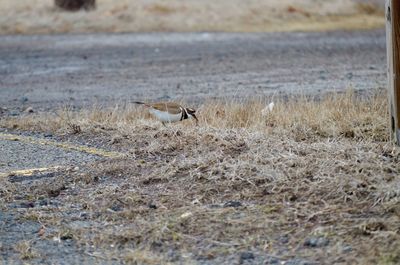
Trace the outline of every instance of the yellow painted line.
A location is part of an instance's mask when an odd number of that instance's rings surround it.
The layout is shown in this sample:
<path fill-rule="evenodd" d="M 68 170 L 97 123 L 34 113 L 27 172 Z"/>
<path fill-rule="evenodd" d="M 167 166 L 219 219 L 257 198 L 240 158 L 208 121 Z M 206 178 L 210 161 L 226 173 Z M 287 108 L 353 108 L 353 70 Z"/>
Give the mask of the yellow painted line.
<path fill-rule="evenodd" d="M 53 172 L 63 167 L 59 166 L 55 166 L 53 167 L 35 168 L 30 169 L 18 170 L 12 171 L 5 173 L 0 173 L 0 177 L 6 177 L 15 175 L 22 176 L 30 176 L 34 174 L 46 172 Z"/>
<path fill-rule="evenodd" d="M 76 145 L 64 142 L 57 142 L 45 139 L 36 138 L 34 137 L 17 135 L 2 133 L 0 133 L 0 139 L 12 141 L 19 141 L 27 143 L 52 146 L 68 150 L 78 151 L 109 158 L 116 158 L 126 156 L 126 154 L 121 153 L 117 152 L 104 150 L 102 149 L 96 148 L 80 145 Z"/>

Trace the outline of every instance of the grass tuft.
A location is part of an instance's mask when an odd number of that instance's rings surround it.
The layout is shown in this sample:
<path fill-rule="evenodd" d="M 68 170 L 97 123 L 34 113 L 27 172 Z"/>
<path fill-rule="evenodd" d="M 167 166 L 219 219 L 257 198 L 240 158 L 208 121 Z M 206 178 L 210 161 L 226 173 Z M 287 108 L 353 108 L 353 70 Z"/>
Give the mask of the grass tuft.
<path fill-rule="evenodd" d="M 22 240 L 24 241 L 19 241 L 14 247 L 15 250 L 19 253 L 20 257 L 20 259 L 24 260 L 28 260 L 33 259 L 39 257 L 39 255 L 32 247 L 30 242 L 26 240 Z"/>

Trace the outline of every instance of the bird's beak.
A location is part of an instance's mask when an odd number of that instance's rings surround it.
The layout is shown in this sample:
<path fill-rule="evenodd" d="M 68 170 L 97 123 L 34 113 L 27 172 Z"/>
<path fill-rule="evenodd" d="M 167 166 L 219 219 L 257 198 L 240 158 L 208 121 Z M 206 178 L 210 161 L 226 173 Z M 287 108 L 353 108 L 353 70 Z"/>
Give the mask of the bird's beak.
<path fill-rule="evenodd" d="M 198 124 L 199 120 L 198 122 L 198 119 L 195 114 L 191 114 L 192 117 L 196 120 L 196 124 Z"/>

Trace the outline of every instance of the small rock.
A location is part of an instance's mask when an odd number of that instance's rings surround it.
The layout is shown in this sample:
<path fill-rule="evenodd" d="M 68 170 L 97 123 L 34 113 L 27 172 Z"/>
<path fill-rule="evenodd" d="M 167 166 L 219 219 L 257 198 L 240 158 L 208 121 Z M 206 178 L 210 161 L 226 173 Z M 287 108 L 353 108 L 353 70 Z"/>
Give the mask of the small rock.
<path fill-rule="evenodd" d="M 16 110 L 13 110 L 9 112 L 9 115 L 12 116 L 17 116 L 21 113 L 20 112 Z"/>
<path fill-rule="evenodd" d="M 342 252 L 345 253 L 351 252 L 353 249 L 351 246 L 347 245 L 343 247 Z"/>
<path fill-rule="evenodd" d="M 194 215 L 190 212 L 186 212 L 184 213 L 180 216 L 183 220 L 184 219 L 188 218 Z"/>
<path fill-rule="evenodd" d="M 227 202 L 222 206 L 226 208 L 228 207 L 231 207 L 236 208 L 242 206 L 242 203 L 239 201 L 229 201 Z"/>
<path fill-rule="evenodd" d="M 53 197 L 54 198 L 60 195 L 61 193 L 61 191 L 66 190 L 66 188 L 64 184 L 60 184 L 59 186 L 55 186 L 51 187 L 48 188 L 47 193 L 49 197 Z"/>
<path fill-rule="evenodd" d="M 21 203 L 20 204 L 20 208 L 34 208 L 35 206 L 36 205 L 32 202 L 23 202 Z"/>
<path fill-rule="evenodd" d="M 19 101 L 22 103 L 24 103 L 28 101 L 28 98 L 25 96 L 23 96 L 19 98 Z"/>
<path fill-rule="evenodd" d="M 47 199 L 42 199 L 38 201 L 39 206 L 47 206 L 49 203 Z"/>
<path fill-rule="evenodd" d="M 124 208 L 120 205 L 112 205 L 114 206 L 110 207 L 111 210 L 115 212 L 122 211 L 123 209 Z"/>
<path fill-rule="evenodd" d="M 149 203 L 148 206 L 150 209 L 157 209 L 157 206 L 153 203 Z"/>
<path fill-rule="evenodd" d="M 54 200 L 49 200 L 49 204 L 55 207 L 59 207 L 60 203 L 58 201 Z"/>
<path fill-rule="evenodd" d="M 283 263 L 277 258 L 273 257 L 269 257 L 265 260 L 264 261 L 264 265 L 276 265 L 285 264 Z"/>
<path fill-rule="evenodd" d="M 8 109 L 4 107 L 0 107 L 0 114 L 5 113 Z"/>
<path fill-rule="evenodd" d="M 197 198 L 191 202 L 193 205 L 201 205 L 201 203 Z"/>
<path fill-rule="evenodd" d="M 110 144 L 116 144 L 121 143 L 122 139 L 122 138 L 118 136 L 116 136 L 112 137 L 112 139 L 110 140 Z"/>
<path fill-rule="evenodd" d="M 68 240 L 73 239 L 73 235 L 70 233 L 66 233 L 60 236 L 61 241 L 62 240 Z"/>
<path fill-rule="evenodd" d="M 50 138 L 53 137 L 53 134 L 49 133 L 48 133 L 44 134 L 45 139 L 46 138 Z"/>
<path fill-rule="evenodd" d="M 279 236 L 279 241 L 281 244 L 285 244 L 289 243 L 289 236 L 288 235 L 284 235 L 280 237 Z"/>
<path fill-rule="evenodd" d="M 176 262 L 179 261 L 180 256 L 178 252 L 174 250 L 170 249 L 169 251 L 168 249 L 167 255 L 168 261 L 172 262 Z"/>
<path fill-rule="evenodd" d="M 164 94 L 161 98 L 160 96 L 160 100 L 168 100 L 172 98 L 170 96 L 165 94 L 165 96 Z"/>
<path fill-rule="evenodd" d="M 305 240 L 304 245 L 304 246 L 311 247 L 323 247 L 328 245 L 330 240 L 324 237 L 313 237 Z"/>
<path fill-rule="evenodd" d="M 151 248 L 156 250 L 160 250 L 163 246 L 163 243 L 159 241 L 155 240 L 157 241 L 153 241 L 151 244 Z"/>
<path fill-rule="evenodd" d="M 253 253 L 251 252 L 244 252 L 240 254 L 240 260 L 243 261 L 247 260 L 251 260 L 255 259 L 255 257 Z"/>
<path fill-rule="evenodd" d="M 27 113 L 34 113 L 34 109 L 31 107 L 29 107 L 25 109 L 24 112 Z"/>
<path fill-rule="evenodd" d="M 85 220 L 88 219 L 89 215 L 87 212 L 81 212 L 79 216 L 81 216 L 79 217 Z"/>

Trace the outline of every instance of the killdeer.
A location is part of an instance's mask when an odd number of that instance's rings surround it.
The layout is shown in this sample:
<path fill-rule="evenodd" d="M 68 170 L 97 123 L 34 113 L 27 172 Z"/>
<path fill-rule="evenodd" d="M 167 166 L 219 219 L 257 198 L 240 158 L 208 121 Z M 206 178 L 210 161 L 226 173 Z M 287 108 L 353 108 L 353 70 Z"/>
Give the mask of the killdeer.
<path fill-rule="evenodd" d="M 147 103 L 141 102 L 134 102 L 134 103 L 143 105 L 149 108 L 149 112 L 161 121 L 164 126 L 166 122 L 175 122 L 184 120 L 190 118 L 194 118 L 198 124 L 198 120 L 195 114 L 195 110 L 191 108 L 186 108 L 176 103 L 170 102 Z"/>

